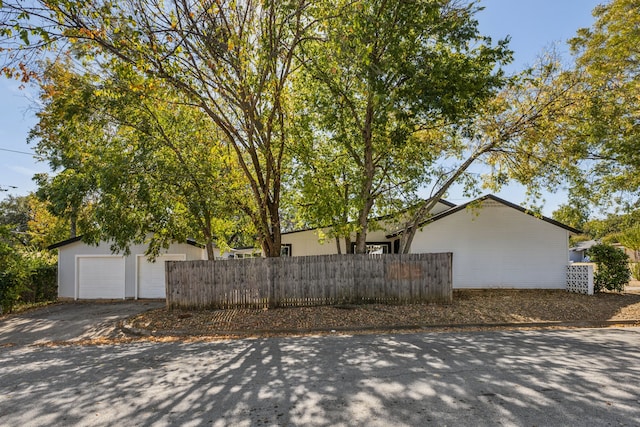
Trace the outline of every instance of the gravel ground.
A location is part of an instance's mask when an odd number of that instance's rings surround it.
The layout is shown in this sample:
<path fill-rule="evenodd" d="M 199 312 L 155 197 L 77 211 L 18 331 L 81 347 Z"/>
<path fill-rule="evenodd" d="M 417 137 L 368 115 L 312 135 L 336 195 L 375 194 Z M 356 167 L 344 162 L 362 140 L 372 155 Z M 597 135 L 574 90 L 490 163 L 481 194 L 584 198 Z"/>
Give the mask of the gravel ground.
<path fill-rule="evenodd" d="M 157 335 L 226 336 L 239 335 L 292 334 L 313 331 L 374 331 L 378 329 L 416 329 L 439 326 L 445 328 L 460 326 L 492 327 L 491 325 L 544 323 L 552 327 L 554 323 L 571 323 L 640 320 L 640 290 L 621 293 L 605 293 L 589 296 L 557 290 L 456 290 L 451 304 L 369 305 L 332 306 L 267 309 L 237 309 L 196 311 L 157 309 L 146 312 L 129 319 L 126 326 L 133 330 L 140 330 Z"/>

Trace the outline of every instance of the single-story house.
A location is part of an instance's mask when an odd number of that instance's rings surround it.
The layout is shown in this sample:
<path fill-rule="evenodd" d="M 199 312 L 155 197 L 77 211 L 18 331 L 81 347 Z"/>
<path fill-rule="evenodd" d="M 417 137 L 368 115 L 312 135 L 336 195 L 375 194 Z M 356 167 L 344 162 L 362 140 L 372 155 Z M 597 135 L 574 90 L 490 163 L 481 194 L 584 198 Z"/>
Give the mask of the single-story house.
<path fill-rule="evenodd" d="M 414 238 L 411 248 L 411 253 L 453 252 L 453 288 L 537 288 L 566 289 L 566 269 L 569 259 L 569 236 L 580 231 L 544 216 L 536 215 L 524 208 L 492 195 L 487 195 L 468 203 L 456 206 L 444 201 L 436 206 L 431 217 L 421 224 Z M 331 254 L 338 253 L 333 238 L 323 242 L 317 238 L 321 230 L 305 230 L 299 232 L 283 233 L 282 242 L 292 256 Z M 402 231 L 380 230 L 368 234 L 368 245 L 372 250 L 393 253 L 397 250 L 397 242 L 401 237 Z"/>
<path fill-rule="evenodd" d="M 422 223 L 415 235 L 411 249 L 411 253 L 453 252 L 453 288 L 537 288 L 566 289 L 566 268 L 569 262 L 569 236 L 580 231 L 544 216 L 536 215 L 524 208 L 492 195 L 488 195 L 459 206 L 442 200 L 433 208 L 431 217 Z M 128 256 L 113 253 L 106 241 L 95 247 L 84 243 L 78 237 L 50 246 L 58 249 L 58 277 L 59 297 L 76 299 L 165 298 L 164 260 L 206 260 L 206 251 L 194 243 L 174 243 L 153 262 L 146 260 L 146 245 L 133 245 Z M 335 239 L 328 237 L 329 228 L 294 231 L 282 233 L 282 256 L 322 255 L 338 253 Z M 397 253 L 402 232 L 390 216 L 378 220 L 378 227 L 368 233 L 367 245 L 371 253 Z M 259 256 L 259 251 L 254 248 L 233 249 L 225 254 L 216 253 L 216 259 L 241 258 Z M 347 253 L 342 238 L 340 253 Z"/>
<path fill-rule="evenodd" d="M 587 251 L 593 246 L 598 244 L 598 242 L 594 240 L 586 240 L 588 241 L 577 242 L 575 246 L 569 249 L 569 262 L 588 262 L 589 260 L 587 255 Z"/>
<path fill-rule="evenodd" d="M 48 249 L 58 249 L 58 294 L 59 298 L 85 299 L 165 298 L 165 270 L 164 261 L 175 260 L 197 260 L 206 259 L 206 251 L 194 242 L 174 243 L 157 257 L 154 262 L 150 262 L 145 255 L 147 245 L 131 245 L 129 255 L 111 253 L 110 243 L 102 242 L 97 247 L 83 243 L 80 236 L 51 245 Z"/>

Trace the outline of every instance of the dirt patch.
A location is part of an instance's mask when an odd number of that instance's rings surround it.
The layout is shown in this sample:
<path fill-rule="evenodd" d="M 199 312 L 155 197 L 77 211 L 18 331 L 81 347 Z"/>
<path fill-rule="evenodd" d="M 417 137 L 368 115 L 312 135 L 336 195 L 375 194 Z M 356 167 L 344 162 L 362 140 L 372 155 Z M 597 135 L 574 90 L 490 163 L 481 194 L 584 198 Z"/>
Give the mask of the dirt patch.
<path fill-rule="evenodd" d="M 282 308 L 269 310 L 239 309 L 196 311 L 157 309 L 146 312 L 129 319 L 128 326 L 133 330 L 149 331 L 158 335 L 176 334 L 197 336 L 238 334 L 243 335 L 263 334 L 272 331 L 332 331 L 367 330 L 400 328 L 405 329 L 433 326 L 453 327 L 457 325 L 482 325 L 543 323 L 551 325 L 560 322 L 586 322 L 627 321 L 640 319 L 640 293 L 603 293 L 593 296 L 589 296 L 557 290 L 456 290 L 452 304 L 445 305 L 425 304 L 397 305 L 381 305 L 377 304 L 350 306 Z"/>

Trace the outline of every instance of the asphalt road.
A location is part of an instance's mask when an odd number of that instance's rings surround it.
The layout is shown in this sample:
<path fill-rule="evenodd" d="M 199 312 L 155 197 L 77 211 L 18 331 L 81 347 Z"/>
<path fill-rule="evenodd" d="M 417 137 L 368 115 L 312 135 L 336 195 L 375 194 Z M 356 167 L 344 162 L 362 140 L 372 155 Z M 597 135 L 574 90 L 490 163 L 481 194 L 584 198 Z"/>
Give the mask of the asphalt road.
<path fill-rule="evenodd" d="M 640 425 L 640 328 L 592 329 L 304 337 L 205 342 L 137 343 L 100 346 L 13 346 L 0 348 L 0 426 L 72 425 L 235 426 L 323 426 L 346 425 L 386 426 L 421 425 L 490 426 L 599 426 Z"/>

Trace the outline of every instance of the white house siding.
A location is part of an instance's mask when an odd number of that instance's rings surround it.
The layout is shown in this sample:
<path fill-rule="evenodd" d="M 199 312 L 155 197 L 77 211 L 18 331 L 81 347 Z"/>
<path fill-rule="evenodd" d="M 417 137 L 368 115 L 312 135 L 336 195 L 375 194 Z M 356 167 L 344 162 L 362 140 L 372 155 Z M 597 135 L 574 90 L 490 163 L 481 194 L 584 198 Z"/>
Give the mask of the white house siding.
<path fill-rule="evenodd" d="M 325 229 L 319 230 L 315 229 L 295 232 L 284 233 L 281 238 L 282 245 L 291 245 L 291 252 L 292 256 L 329 255 L 338 253 L 335 238 L 330 238 L 326 237 L 330 229 Z M 380 230 L 367 233 L 367 242 L 387 242 L 391 245 L 391 241 L 387 238 L 385 230 Z M 340 238 L 341 252 L 346 254 L 344 238 Z M 355 234 L 352 241 L 355 242 Z M 322 234 L 325 237 L 321 240 Z"/>
<path fill-rule="evenodd" d="M 492 200 L 483 201 L 482 209 L 463 209 L 430 223 L 417 233 L 412 245 L 411 252 L 416 253 L 439 252 L 453 252 L 453 288 L 555 288 L 564 289 L 566 285 L 566 267 L 568 259 L 568 232 L 564 229 Z"/>
<path fill-rule="evenodd" d="M 328 238 L 327 235 L 331 232 L 328 227 L 323 229 L 316 229 L 283 233 L 281 239 L 282 245 L 291 245 L 291 252 L 293 256 L 328 255 L 338 253 L 335 238 Z M 370 231 L 367 234 L 367 242 L 376 243 L 385 242 L 391 244 L 391 250 L 393 250 L 393 245 L 391 240 L 386 237 L 389 232 L 393 232 L 397 228 L 392 221 L 380 221 L 377 227 L 383 229 Z M 443 203 L 439 203 L 431 210 L 434 215 L 444 211 L 450 209 L 450 206 Z M 341 253 L 347 253 L 345 246 L 344 238 L 340 238 Z M 355 242 L 355 232 L 352 236 L 352 242 Z"/>
<path fill-rule="evenodd" d="M 103 243 L 97 246 L 91 246 L 79 241 L 58 247 L 58 296 L 62 298 L 79 298 L 83 293 L 78 293 L 78 278 L 77 273 L 78 259 L 100 256 L 113 256 L 108 243 Z M 125 270 L 124 297 L 120 290 L 117 298 L 136 298 L 136 292 L 138 271 L 137 258 L 146 251 L 146 245 L 132 245 L 130 249 L 131 255 L 124 257 Z M 184 254 L 185 260 L 197 260 L 206 258 L 206 252 L 201 248 L 184 243 L 175 243 L 167 250 L 163 250 L 161 254 Z M 112 298 L 116 292 L 110 289 L 104 292 L 103 296 L 96 296 L 96 298 Z M 89 295 L 95 296 L 97 291 L 94 289 Z"/>
<path fill-rule="evenodd" d="M 286 233 L 281 236 L 281 241 L 283 245 L 291 245 L 291 256 L 298 256 L 321 255 L 337 254 L 337 249 L 334 238 L 326 238 L 326 234 L 323 241 L 320 241 L 320 234 L 328 230 L 315 230 L 309 230 Z M 344 253 L 344 241 L 341 242 L 342 253 Z"/>

